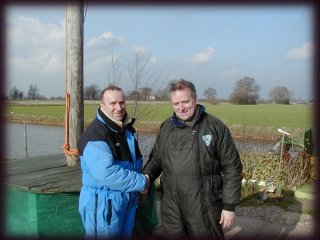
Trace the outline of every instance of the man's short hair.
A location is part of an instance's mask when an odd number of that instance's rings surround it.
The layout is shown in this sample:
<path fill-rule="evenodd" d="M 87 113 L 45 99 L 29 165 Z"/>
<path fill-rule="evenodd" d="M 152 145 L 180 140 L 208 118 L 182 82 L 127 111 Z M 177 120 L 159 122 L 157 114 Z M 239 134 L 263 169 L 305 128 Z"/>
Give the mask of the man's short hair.
<path fill-rule="evenodd" d="M 100 98 L 102 102 L 104 94 L 106 91 L 118 91 L 123 92 L 121 88 L 117 86 L 113 85 L 109 85 L 109 86 L 102 90 Z"/>
<path fill-rule="evenodd" d="M 197 97 L 196 90 L 196 89 L 193 83 L 184 79 L 181 79 L 177 80 L 173 80 L 170 85 L 170 93 L 175 91 L 178 90 L 182 90 L 187 88 L 191 90 L 192 94 L 193 97 Z"/>

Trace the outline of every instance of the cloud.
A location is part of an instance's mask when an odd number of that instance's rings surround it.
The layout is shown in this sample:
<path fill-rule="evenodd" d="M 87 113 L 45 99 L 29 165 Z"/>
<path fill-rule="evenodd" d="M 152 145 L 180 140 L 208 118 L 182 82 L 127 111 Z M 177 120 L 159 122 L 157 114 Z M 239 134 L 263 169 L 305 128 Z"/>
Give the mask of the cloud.
<path fill-rule="evenodd" d="M 152 56 L 150 52 L 148 51 L 147 47 L 140 45 L 137 46 L 132 48 L 132 50 L 134 54 L 133 58 L 136 58 L 137 55 L 140 60 L 141 61 L 145 63 L 154 64 L 158 62 L 158 59 L 156 57 Z"/>
<path fill-rule="evenodd" d="M 100 72 L 104 72 L 106 73 L 112 61 L 112 56 L 111 54 L 109 55 L 105 55 L 101 57 L 94 59 L 91 61 L 85 64 L 84 68 L 87 73 L 93 73 L 98 71 Z M 118 61 L 120 58 L 120 56 L 115 54 L 113 57 L 114 59 L 114 61 Z"/>
<path fill-rule="evenodd" d="M 186 58 L 186 61 L 189 62 L 196 63 L 196 64 L 208 62 L 213 56 L 216 50 L 212 47 L 210 47 L 212 46 L 208 47 L 206 51 L 202 52 L 199 52 L 193 55 Z"/>
<path fill-rule="evenodd" d="M 297 59 L 306 59 L 312 56 L 313 52 L 313 44 L 312 42 L 303 43 L 301 47 L 293 48 L 287 53 L 286 58 L 294 60 Z"/>
<path fill-rule="evenodd" d="M 233 79 L 238 77 L 241 76 L 241 69 L 238 67 L 234 66 L 222 72 L 221 77 L 223 79 Z"/>
<path fill-rule="evenodd" d="M 96 37 L 94 37 L 89 40 L 85 45 L 84 49 L 85 53 L 85 59 L 83 59 L 87 62 L 95 61 L 95 59 L 100 59 L 110 55 L 110 53 L 114 52 L 114 47 L 121 46 L 123 46 L 126 42 L 124 38 L 122 37 L 115 36 L 112 32 L 105 32 Z"/>
<path fill-rule="evenodd" d="M 64 43 L 65 37 L 65 21 L 61 19 L 61 24 L 60 26 L 50 23 L 43 23 L 38 19 L 22 16 L 20 16 L 15 19 L 11 19 L 9 23 L 9 40 L 18 45 L 23 45 L 25 48 L 27 43 L 34 46 L 46 46 L 50 47 L 51 43 L 55 47 L 60 43 Z"/>
<path fill-rule="evenodd" d="M 145 55 L 148 54 L 148 51 L 146 47 L 144 46 L 138 45 L 140 46 L 133 47 L 133 52 L 139 54 L 137 53 Z"/>
<path fill-rule="evenodd" d="M 154 64 L 158 62 L 158 59 L 156 57 L 152 56 L 151 58 L 150 56 L 150 63 Z"/>
<path fill-rule="evenodd" d="M 46 51 L 42 51 L 40 52 L 28 57 L 19 57 L 19 56 L 12 58 L 11 63 L 15 69 L 15 70 L 20 69 L 18 70 L 33 72 L 35 73 L 40 72 L 50 74 L 54 73 L 61 72 L 63 71 L 65 66 L 63 61 L 59 55 L 54 52 Z"/>
<path fill-rule="evenodd" d="M 93 47 L 109 47 L 122 45 L 126 42 L 125 41 L 124 37 L 120 37 L 116 36 L 111 32 L 105 32 L 100 35 L 101 36 L 95 37 L 93 38 L 88 41 L 88 46 Z"/>
<path fill-rule="evenodd" d="M 15 71 L 26 71 L 47 73 L 49 74 L 62 72 L 65 66 L 64 62 L 65 60 L 64 56 L 65 28 L 65 21 L 62 20 L 60 25 L 49 23 L 44 23 L 37 19 L 23 16 L 8 20 L 8 32 L 7 36 L 8 42 L 8 55 L 9 63 L 13 65 Z"/>

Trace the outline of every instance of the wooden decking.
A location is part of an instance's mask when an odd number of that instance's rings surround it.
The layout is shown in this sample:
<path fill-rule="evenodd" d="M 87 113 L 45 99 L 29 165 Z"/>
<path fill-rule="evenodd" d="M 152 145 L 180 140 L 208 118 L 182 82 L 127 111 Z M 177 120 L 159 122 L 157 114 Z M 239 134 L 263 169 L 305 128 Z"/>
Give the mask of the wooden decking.
<path fill-rule="evenodd" d="M 81 170 L 79 164 L 72 167 L 66 165 L 66 159 L 64 153 L 61 154 L 49 155 L 27 159 L 11 160 L 4 161 L 5 167 L 5 184 L 10 187 L 13 187 L 19 190 L 45 194 L 71 192 L 79 192 L 81 187 Z"/>

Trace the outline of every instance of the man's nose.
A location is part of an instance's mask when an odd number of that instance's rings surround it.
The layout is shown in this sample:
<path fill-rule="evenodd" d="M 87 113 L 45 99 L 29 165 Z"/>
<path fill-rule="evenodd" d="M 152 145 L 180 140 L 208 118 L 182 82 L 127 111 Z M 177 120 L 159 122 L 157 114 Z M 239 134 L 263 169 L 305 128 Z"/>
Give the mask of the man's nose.
<path fill-rule="evenodd" d="M 119 104 L 119 103 L 115 105 L 116 110 L 120 111 L 122 109 L 121 104 Z"/>

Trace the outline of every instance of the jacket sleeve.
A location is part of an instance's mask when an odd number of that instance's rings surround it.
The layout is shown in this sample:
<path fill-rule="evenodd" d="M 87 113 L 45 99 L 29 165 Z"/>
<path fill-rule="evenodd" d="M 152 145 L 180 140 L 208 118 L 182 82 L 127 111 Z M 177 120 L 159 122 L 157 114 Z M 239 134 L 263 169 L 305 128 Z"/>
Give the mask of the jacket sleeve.
<path fill-rule="evenodd" d="M 235 205 L 239 204 L 241 194 L 242 174 L 242 165 L 238 151 L 233 140 L 230 132 L 228 128 L 225 126 L 220 128 L 220 134 L 219 138 L 221 138 L 218 144 L 218 151 L 220 162 L 222 168 L 223 180 L 223 202 L 224 204 L 223 209 L 231 211 L 235 211 Z"/>
<path fill-rule="evenodd" d="M 160 143 L 160 134 L 158 134 L 153 148 L 149 156 L 149 158 L 147 162 L 143 168 L 142 172 L 149 175 L 151 181 L 155 181 L 160 175 L 162 171 L 161 162 L 161 157 L 159 145 Z M 161 128 L 160 131 L 161 133 Z"/>
<path fill-rule="evenodd" d="M 124 192 L 143 191 L 146 185 L 146 178 L 143 174 L 123 168 L 120 164 L 116 164 L 113 157 L 112 152 L 110 148 L 106 142 L 100 141 L 91 141 L 93 142 L 88 142 L 86 147 L 83 152 L 82 161 L 85 161 L 86 170 L 87 172 L 99 185 L 108 187 L 114 190 Z"/>

